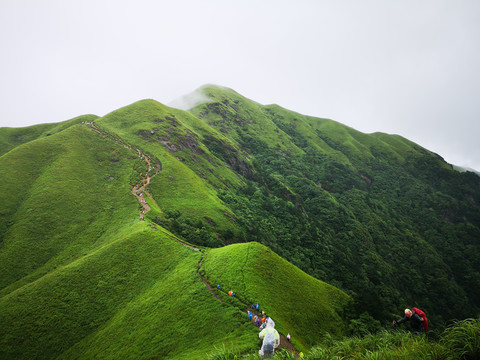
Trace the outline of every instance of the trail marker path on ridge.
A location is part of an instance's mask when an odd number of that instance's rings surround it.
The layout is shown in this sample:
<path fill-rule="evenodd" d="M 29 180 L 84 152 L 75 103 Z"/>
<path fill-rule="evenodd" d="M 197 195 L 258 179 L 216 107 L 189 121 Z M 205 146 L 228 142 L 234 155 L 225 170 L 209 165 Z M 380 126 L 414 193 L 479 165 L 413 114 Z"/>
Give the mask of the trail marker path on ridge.
<path fill-rule="evenodd" d="M 137 199 L 142 206 L 143 210 L 139 208 L 139 215 L 142 216 L 152 209 L 151 208 L 146 201 L 145 196 L 146 192 L 145 191 L 146 186 L 149 185 L 153 177 L 158 174 L 162 170 L 161 165 L 158 161 L 155 165 L 151 157 L 146 154 L 139 148 L 125 142 L 119 138 L 103 130 L 98 128 L 95 122 L 85 122 L 84 124 L 88 126 L 91 130 L 97 133 L 103 137 L 111 140 L 127 149 L 132 151 L 136 151 L 138 157 L 145 161 L 147 165 L 147 171 L 142 177 L 139 184 L 137 184 L 133 187 L 131 192 Z M 155 173 L 151 174 L 151 169 L 155 169 Z M 149 199 L 153 201 L 153 196 L 152 198 L 149 193 Z M 137 189 L 139 191 L 137 194 Z"/>
<path fill-rule="evenodd" d="M 138 148 L 98 128 L 94 122 L 85 122 L 84 124 L 88 126 L 91 130 L 99 134 L 104 138 L 108 138 L 127 149 L 137 152 L 138 156 L 148 164 L 147 171 L 142 177 L 140 183 L 132 187 L 132 193 L 137 199 L 142 206 L 143 210 L 139 209 L 140 217 L 152 209 L 145 200 L 145 189 L 147 185 L 149 185 L 153 177 L 161 171 L 161 165 L 157 164 L 155 167 L 156 170 L 154 174 L 150 175 L 152 168 L 152 159 Z M 200 271 L 205 253 L 199 248 L 184 242 L 178 239 L 174 238 L 175 241 L 180 244 L 202 254 L 201 258 L 198 265 L 197 273 L 200 277 L 203 283 L 215 298 L 221 302 L 224 302 L 216 293 L 212 285 L 208 283 L 200 272 Z M 280 338 L 280 343 L 279 348 L 284 348 L 295 353 L 298 357 L 298 352 L 293 345 L 284 335 L 279 332 Z M 261 315 L 255 310 L 254 313 L 257 315 Z M 149 198 L 153 201 L 153 199 L 149 194 Z"/>

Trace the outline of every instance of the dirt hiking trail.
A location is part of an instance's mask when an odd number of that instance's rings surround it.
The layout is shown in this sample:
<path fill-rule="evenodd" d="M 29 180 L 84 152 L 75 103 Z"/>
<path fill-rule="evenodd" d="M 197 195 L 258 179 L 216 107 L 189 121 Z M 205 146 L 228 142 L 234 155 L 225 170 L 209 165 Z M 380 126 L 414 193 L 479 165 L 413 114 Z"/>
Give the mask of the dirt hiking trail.
<path fill-rule="evenodd" d="M 146 194 L 149 200 L 154 201 L 152 195 L 145 191 L 147 185 L 151 183 L 152 178 L 162 170 L 161 164 L 159 160 L 154 161 L 149 155 L 145 153 L 139 148 L 127 143 L 118 137 L 103 130 L 98 128 L 95 122 L 85 122 L 84 125 L 88 126 L 93 131 L 99 134 L 104 138 L 109 139 L 129 150 L 136 152 L 136 155 L 146 163 L 146 173 L 142 175 L 140 182 L 132 187 L 132 193 L 138 200 L 142 207 L 139 211 L 139 215 L 143 221 L 145 214 L 152 209 L 148 204 L 145 196 Z"/>
<path fill-rule="evenodd" d="M 145 189 L 150 184 L 153 177 L 159 173 L 162 169 L 160 161 L 154 161 L 150 156 L 143 152 L 139 148 L 125 142 L 118 137 L 98 128 L 94 122 L 85 122 L 84 125 L 87 125 L 90 129 L 103 137 L 111 140 L 127 149 L 136 152 L 136 155 L 146 163 L 146 173 L 142 175 L 140 182 L 133 186 L 131 192 L 137 199 L 142 206 L 139 210 L 140 219 L 144 221 L 144 216 L 151 208 L 144 197 L 148 197 L 149 200 L 154 201 L 152 196 Z M 210 292 L 218 301 L 223 302 L 220 296 L 215 291 L 214 287 L 205 280 L 204 276 L 200 272 L 205 254 L 200 248 L 194 246 L 175 238 L 173 239 L 180 244 L 202 254 L 198 266 L 197 273 L 201 279 L 201 280 Z M 294 353 L 298 357 L 299 353 L 288 339 L 284 335 L 279 332 L 280 338 L 280 344 L 278 349 L 286 349 Z M 255 309 L 248 309 L 244 312 L 246 316 L 248 311 L 252 311 L 253 315 L 261 316 L 261 313 Z M 151 227 L 156 231 L 156 226 Z M 255 326 L 252 321 L 251 324 Z"/>

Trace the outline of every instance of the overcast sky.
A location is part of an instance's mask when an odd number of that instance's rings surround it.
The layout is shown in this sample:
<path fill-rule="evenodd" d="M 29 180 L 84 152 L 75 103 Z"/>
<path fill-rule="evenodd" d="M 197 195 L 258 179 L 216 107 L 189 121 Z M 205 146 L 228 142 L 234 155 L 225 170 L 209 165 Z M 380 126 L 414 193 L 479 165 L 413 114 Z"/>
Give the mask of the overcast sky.
<path fill-rule="evenodd" d="M 208 83 L 230 87 L 248 98 L 264 104 L 275 103 L 303 114 L 330 118 L 366 133 L 378 131 L 401 135 L 439 154 L 450 163 L 480 169 L 480 0 L 382 0 L 280 1 L 218 0 L 132 1 L 0 0 L 0 126 L 19 127 L 48 122 L 58 122 L 89 113 L 101 116 L 140 99 L 151 98 L 165 104 Z"/>

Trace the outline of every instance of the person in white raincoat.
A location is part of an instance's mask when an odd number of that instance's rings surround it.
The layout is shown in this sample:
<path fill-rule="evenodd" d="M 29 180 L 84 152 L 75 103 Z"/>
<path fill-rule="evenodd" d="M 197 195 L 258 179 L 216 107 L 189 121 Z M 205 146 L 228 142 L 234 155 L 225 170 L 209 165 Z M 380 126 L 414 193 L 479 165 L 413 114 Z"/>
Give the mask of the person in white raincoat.
<path fill-rule="evenodd" d="M 279 333 L 274 329 L 275 325 L 274 321 L 269 317 L 266 321 L 266 325 L 264 329 L 259 333 L 259 338 L 263 340 L 262 346 L 259 352 L 259 354 L 263 359 L 273 357 L 274 353 L 274 349 L 278 347 L 280 343 L 280 338 Z"/>

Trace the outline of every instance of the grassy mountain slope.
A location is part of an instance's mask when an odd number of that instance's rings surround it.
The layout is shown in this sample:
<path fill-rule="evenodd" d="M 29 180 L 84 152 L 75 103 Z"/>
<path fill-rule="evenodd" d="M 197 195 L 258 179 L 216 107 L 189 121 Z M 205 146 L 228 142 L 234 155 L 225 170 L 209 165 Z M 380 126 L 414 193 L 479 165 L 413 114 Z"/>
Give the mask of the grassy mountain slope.
<path fill-rule="evenodd" d="M 245 304 L 257 301 L 273 317 L 281 331 L 291 333 L 298 348 L 303 350 L 318 342 L 324 331 L 341 334 L 349 327 L 341 315 L 351 295 L 359 318 L 349 326 L 374 329 L 379 325 L 371 316 L 387 324 L 407 305 L 423 308 L 436 328 L 446 321 L 478 314 L 480 294 L 480 177 L 455 171 L 438 156 L 401 137 L 379 133 L 364 134 L 331 120 L 308 117 L 274 105 L 262 106 L 229 89 L 208 86 L 201 89 L 211 100 L 196 106 L 189 113 L 148 100 L 139 101 L 100 118 L 91 115 L 60 124 L 19 129 L 0 129 L 2 190 L 0 194 L 0 316 L 0 358 L 203 358 L 213 345 L 231 342 L 245 353 L 258 346 L 257 331 L 245 318 Z M 176 242 L 180 239 L 205 248 L 201 271 L 211 283 L 233 288 L 239 298 L 231 299 L 222 292 L 223 304 L 209 291 L 197 273 L 201 254 Z M 144 208 L 131 192 L 148 174 L 149 182 L 142 197 L 151 209 L 142 223 L 139 212 Z"/>
<path fill-rule="evenodd" d="M 99 141 L 100 137 L 85 127 L 75 126 L 57 134 L 30 142 L 14 149 L 0 158 L 0 168 L 3 186 L 8 190 L 1 193 L 2 213 L 2 227 L 0 248 L 1 288 L 20 286 L 27 275 L 30 281 L 52 270 L 57 266 L 68 262 L 87 251 L 99 246 L 111 236 L 115 234 L 114 228 L 120 229 L 126 224 L 134 222 L 137 206 L 136 201 L 130 194 L 128 179 L 131 175 L 133 164 L 132 153 L 110 142 Z M 21 282 L 15 285 L 16 280 Z"/>
<path fill-rule="evenodd" d="M 37 280 L 0 298 L 2 327 L 1 336 L 2 342 L 1 351 L 3 359 L 55 358 L 103 358 L 204 358 L 206 352 L 211 351 L 211 345 L 237 338 L 243 349 L 255 345 L 255 329 L 245 325 L 245 317 L 240 314 L 239 310 L 232 307 L 225 308 L 207 289 L 196 272 L 200 254 L 177 243 L 161 232 L 156 232 L 141 224 L 137 224 L 111 242 L 67 265 L 60 267 Z M 216 323 L 215 328 L 210 327 L 212 323 Z"/>
<path fill-rule="evenodd" d="M 230 245 L 222 248 L 208 250 L 203 262 L 203 266 L 207 278 L 211 284 L 221 284 L 225 290 L 232 289 L 242 301 L 248 304 L 259 303 L 264 311 L 276 321 L 276 328 L 285 335 L 290 332 L 294 344 L 300 349 L 305 349 L 317 343 L 319 339 L 319 335 L 326 331 L 330 333 L 340 335 L 345 333 L 344 321 L 340 316 L 348 303 L 349 299 L 347 295 L 334 287 L 309 276 L 274 253 L 266 247 L 257 243 Z"/>
<path fill-rule="evenodd" d="M 245 138 L 249 136 L 253 136 L 270 147 L 275 148 L 281 151 L 287 151 L 298 154 L 303 153 L 296 145 L 288 141 L 288 136 L 280 129 L 275 124 L 269 117 L 264 114 L 262 106 L 242 96 L 231 89 L 214 86 L 206 86 L 198 90 L 211 99 L 211 101 L 198 105 L 190 111 L 198 117 L 233 141 L 242 145 L 242 148 L 250 150 L 244 142 Z"/>
<path fill-rule="evenodd" d="M 179 212 L 193 221 L 204 221 L 208 218 L 210 223 L 215 223 L 220 230 L 236 226 L 231 219 L 231 211 L 217 198 L 216 189 L 239 186 L 240 183 L 235 173 L 228 168 L 224 163 L 211 153 L 206 145 L 201 142 L 191 123 L 193 117 L 187 113 L 176 110 L 172 111 L 167 107 L 152 100 L 144 100 L 111 113 L 96 122 L 99 127 L 124 139 L 131 144 L 139 147 L 161 161 L 162 170 L 158 177 L 154 178 L 149 188 L 160 208 Z M 205 127 L 198 119 L 193 119 L 208 132 L 212 138 L 219 138 L 218 133 Z"/>
<path fill-rule="evenodd" d="M 446 319 L 477 315 L 479 308 L 480 262 L 474 259 L 480 256 L 480 179 L 472 173 L 459 174 L 439 156 L 400 136 L 379 133 L 365 134 L 331 120 L 308 117 L 273 105 L 263 106 L 252 102 L 257 123 L 266 119 L 278 127 L 273 132 L 282 138 L 283 144 L 271 140 L 266 125 L 260 136 L 256 136 L 255 122 L 239 122 L 248 118 L 238 105 L 249 101 L 231 90 L 210 86 L 200 90 L 211 99 L 191 109 L 192 113 L 227 136 L 248 152 L 256 175 L 239 192 L 223 194 L 222 199 L 228 204 L 247 228 L 246 237 L 266 244 L 279 254 L 310 274 L 334 284 L 355 295 L 358 307 L 385 321 L 393 316 L 397 309 L 415 305 L 428 309 L 435 323 L 442 324 Z M 412 278 L 423 286 L 411 287 Z"/>
<path fill-rule="evenodd" d="M 217 231 L 236 226 L 229 209 L 216 195 L 218 188 L 240 187 L 241 183 L 231 168 L 200 144 L 203 153 L 195 153 L 200 160 L 191 162 L 212 165 L 211 182 L 198 174 L 203 169 L 176 158 L 189 155 L 191 150 L 173 155 L 162 144 L 150 144 L 137 129 L 130 131 L 130 126 L 145 129 L 145 123 L 138 124 L 133 119 L 126 123 L 124 133 L 118 128 L 119 135 L 105 133 L 112 118 L 97 119 L 99 131 L 84 124 L 67 127 L 58 133 L 21 144 L 0 157 L 0 171 L 4 188 L 0 195 L 2 236 L 0 243 L 1 286 L 0 291 L 0 322 L 0 357 L 6 359 L 58 358 L 140 358 L 203 359 L 213 346 L 231 342 L 242 351 L 250 351 L 258 346 L 257 329 L 247 321 L 243 308 L 227 303 L 222 303 L 211 294 L 197 273 L 201 254 L 178 243 L 176 237 L 159 225 L 139 221 L 139 204 L 131 193 L 132 181 L 138 180 L 138 171 L 143 172 L 136 146 L 161 163 L 160 181 L 149 186 L 152 196 L 148 198 L 155 219 L 162 215 L 165 224 L 177 221 L 163 214 L 180 211 L 204 220 L 207 215 L 211 226 Z M 221 155 L 243 161 L 241 155 L 221 134 L 205 128 L 202 135 L 232 146 Z M 159 104 L 148 101 L 135 104 L 122 110 L 135 112 L 135 119 L 149 111 L 167 109 Z M 275 259 L 266 260 L 282 272 L 284 268 L 291 272 L 288 263 Z M 171 181 L 170 176 L 179 179 L 177 193 L 164 181 Z M 184 131 L 188 128 L 179 121 L 176 127 Z M 332 311 L 341 312 L 342 303 Z M 192 187 L 190 195 L 182 193 Z M 190 128 L 195 120 L 186 123 Z"/>
<path fill-rule="evenodd" d="M 0 156 L 6 153 L 15 147 L 33 140 L 51 135 L 61 131 L 73 125 L 86 121 L 93 121 L 99 116 L 91 115 L 84 115 L 59 123 L 53 123 L 36 125 L 22 128 L 0 128 Z"/>

